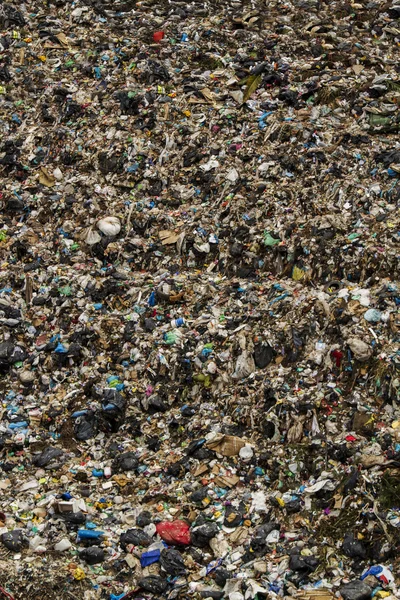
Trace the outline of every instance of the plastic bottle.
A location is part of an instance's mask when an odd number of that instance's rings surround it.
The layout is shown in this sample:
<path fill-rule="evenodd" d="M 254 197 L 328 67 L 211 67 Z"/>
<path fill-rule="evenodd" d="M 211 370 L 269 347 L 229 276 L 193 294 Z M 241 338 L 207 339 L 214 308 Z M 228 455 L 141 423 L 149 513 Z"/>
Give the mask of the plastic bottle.
<path fill-rule="evenodd" d="M 184 318 L 181 317 L 176 319 L 171 320 L 171 325 L 173 328 L 178 327 L 182 327 L 185 323 L 185 322 Z"/>

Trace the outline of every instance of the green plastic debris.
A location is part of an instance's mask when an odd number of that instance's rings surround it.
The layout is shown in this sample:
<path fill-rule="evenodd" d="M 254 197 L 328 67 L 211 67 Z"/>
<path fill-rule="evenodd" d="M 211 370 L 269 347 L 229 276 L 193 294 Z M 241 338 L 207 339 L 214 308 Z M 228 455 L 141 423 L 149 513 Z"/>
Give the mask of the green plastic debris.
<path fill-rule="evenodd" d="M 66 296 L 71 296 L 72 294 L 71 287 L 68 285 L 67 285 L 59 288 L 58 287 L 58 291 L 61 295 Z"/>
<path fill-rule="evenodd" d="M 269 232 L 264 232 L 264 244 L 267 246 L 273 246 L 279 244 L 281 240 L 273 238 Z"/>

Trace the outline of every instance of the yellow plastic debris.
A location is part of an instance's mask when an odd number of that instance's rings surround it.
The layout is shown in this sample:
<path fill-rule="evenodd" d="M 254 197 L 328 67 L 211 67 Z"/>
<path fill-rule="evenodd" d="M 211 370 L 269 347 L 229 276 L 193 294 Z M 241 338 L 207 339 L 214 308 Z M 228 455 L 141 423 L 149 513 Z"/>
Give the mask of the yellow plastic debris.
<path fill-rule="evenodd" d="M 84 579 L 85 577 L 85 573 L 82 569 L 78 567 L 74 572 L 73 575 L 75 579 L 79 581 Z"/>

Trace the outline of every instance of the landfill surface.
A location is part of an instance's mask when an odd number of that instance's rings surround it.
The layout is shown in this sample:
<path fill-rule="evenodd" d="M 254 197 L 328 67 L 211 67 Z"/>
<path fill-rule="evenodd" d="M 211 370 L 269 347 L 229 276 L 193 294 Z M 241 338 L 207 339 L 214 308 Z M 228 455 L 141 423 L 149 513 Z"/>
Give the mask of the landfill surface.
<path fill-rule="evenodd" d="M 400 598 L 400 291 L 399 287 L 400 195 L 400 1 L 162 1 L 41 0 L 21 2 L 0 2 L 0 598 L 32 600 L 212 599 L 241 600 L 359 600 Z"/>

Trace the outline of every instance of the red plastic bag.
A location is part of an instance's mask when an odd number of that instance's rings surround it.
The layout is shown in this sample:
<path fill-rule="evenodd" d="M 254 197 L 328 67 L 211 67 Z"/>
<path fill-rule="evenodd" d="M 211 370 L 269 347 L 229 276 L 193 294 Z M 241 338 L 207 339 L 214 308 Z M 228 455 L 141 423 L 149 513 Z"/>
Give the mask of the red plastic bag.
<path fill-rule="evenodd" d="M 164 38 L 165 34 L 163 31 L 156 31 L 153 35 L 153 40 L 158 43 Z"/>
<path fill-rule="evenodd" d="M 189 545 L 191 541 L 189 529 L 189 525 L 185 521 L 178 520 L 171 522 L 161 522 L 156 525 L 156 530 L 162 539 L 169 544 L 174 545 Z"/>

